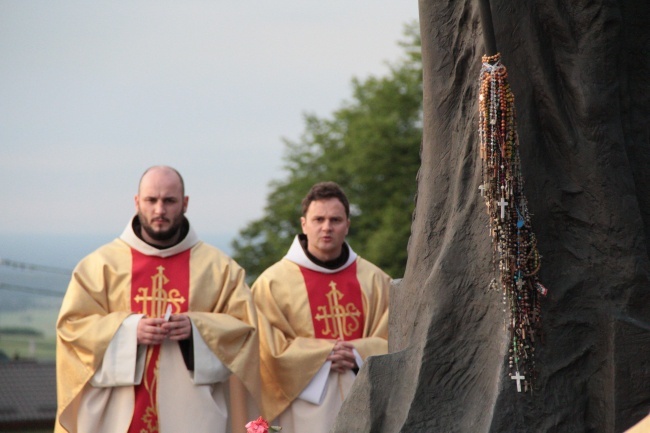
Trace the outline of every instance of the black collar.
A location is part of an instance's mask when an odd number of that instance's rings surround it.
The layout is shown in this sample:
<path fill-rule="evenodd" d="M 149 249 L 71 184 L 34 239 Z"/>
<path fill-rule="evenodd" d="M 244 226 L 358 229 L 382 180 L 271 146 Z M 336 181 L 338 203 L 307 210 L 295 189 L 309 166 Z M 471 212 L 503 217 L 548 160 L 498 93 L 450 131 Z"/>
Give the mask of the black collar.
<path fill-rule="evenodd" d="M 335 270 L 339 268 L 345 264 L 349 260 L 350 253 L 348 245 L 344 241 L 342 248 L 341 254 L 337 258 L 327 261 L 322 261 L 317 258 L 311 254 L 308 250 L 308 241 L 306 235 L 302 234 L 298 235 L 299 242 L 305 254 L 310 261 L 315 264 L 324 268 L 331 270 Z"/>

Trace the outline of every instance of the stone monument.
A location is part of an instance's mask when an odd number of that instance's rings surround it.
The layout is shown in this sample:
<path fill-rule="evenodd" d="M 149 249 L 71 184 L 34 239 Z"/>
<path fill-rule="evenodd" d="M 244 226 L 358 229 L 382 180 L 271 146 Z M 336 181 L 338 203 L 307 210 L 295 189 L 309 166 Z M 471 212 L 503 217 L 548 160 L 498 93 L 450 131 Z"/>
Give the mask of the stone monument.
<path fill-rule="evenodd" d="M 392 292 L 388 355 L 371 358 L 361 371 L 332 431 L 343 433 L 492 432 L 623 432 L 650 413 L 650 40 L 650 3 L 646 0 L 522 1 L 492 0 L 491 11 L 497 44 L 514 94 L 524 188 L 541 258 L 539 277 L 549 291 L 541 303 L 541 328 L 535 347 L 537 375 L 533 384 L 520 392 L 508 366 L 512 337 L 502 293 L 489 285 L 495 276 L 490 222 L 478 187 L 482 184 L 478 129 L 478 81 L 484 47 L 478 1 L 448 2 L 421 0 L 419 4 L 423 58 L 424 121 L 421 166 L 405 276 Z"/>

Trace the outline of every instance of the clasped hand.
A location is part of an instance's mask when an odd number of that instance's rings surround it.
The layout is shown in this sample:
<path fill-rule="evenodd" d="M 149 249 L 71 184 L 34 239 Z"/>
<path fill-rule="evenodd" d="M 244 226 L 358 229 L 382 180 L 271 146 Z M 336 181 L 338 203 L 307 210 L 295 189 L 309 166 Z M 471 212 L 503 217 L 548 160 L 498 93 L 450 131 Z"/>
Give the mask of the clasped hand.
<path fill-rule="evenodd" d="M 331 370 L 341 373 L 343 373 L 356 367 L 356 363 L 355 356 L 353 351 L 354 347 L 350 342 L 339 340 L 337 340 L 331 353 L 327 358 L 327 360 L 332 361 Z"/>
<path fill-rule="evenodd" d="M 137 338 L 138 344 L 153 345 L 157 345 L 162 343 L 166 339 L 177 341 L 184 340 L 190 337 L 191 333 L 191 322 L 188 316 L 183 314 L 175 314 L 171 316 L 169 322 L 162 318 L 154 318 L 144 317 L 139 321 L 137 329 Z"/>

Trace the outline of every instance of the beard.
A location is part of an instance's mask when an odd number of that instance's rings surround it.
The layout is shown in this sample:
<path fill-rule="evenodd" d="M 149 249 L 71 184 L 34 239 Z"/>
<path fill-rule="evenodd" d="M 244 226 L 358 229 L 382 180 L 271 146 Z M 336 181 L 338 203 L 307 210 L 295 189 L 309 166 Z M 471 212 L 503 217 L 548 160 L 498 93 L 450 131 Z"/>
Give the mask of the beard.
<path fill-rule="evenodd" d="M 180 230 L 182 225 L 183 219 L 182 214 L 176 217 L 171 220 L 172 224 L 168 229 L 161 231 L 157 231 L 148 223 L 146 219 L 142 214 L 138 212 L 138 217 L 141 227 L 147 234 L 151 239 L 162 242 L 168 241 L 172 239 Z"/>

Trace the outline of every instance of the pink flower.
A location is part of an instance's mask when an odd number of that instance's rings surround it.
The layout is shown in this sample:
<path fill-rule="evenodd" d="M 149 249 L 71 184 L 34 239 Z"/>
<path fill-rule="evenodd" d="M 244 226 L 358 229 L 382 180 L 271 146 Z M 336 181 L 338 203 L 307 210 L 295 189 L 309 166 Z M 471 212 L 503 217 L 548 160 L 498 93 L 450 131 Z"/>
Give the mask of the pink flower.
<path fill-rule="evenodd" d="M 267 421 L 262 417 L 260 416 L 257 420 L 248 422 L 245 426 L 247 430 L 247 433 L 268 433 L 269 425 Z"/>

